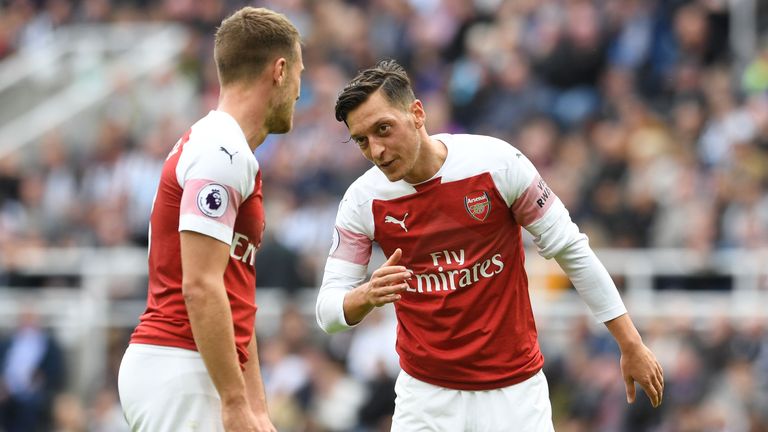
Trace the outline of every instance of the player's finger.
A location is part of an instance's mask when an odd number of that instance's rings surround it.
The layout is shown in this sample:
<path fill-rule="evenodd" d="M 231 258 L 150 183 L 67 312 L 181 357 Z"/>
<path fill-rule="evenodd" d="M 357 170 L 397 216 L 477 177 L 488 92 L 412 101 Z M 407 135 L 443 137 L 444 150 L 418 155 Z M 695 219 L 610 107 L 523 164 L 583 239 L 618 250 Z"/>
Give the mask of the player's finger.
<path fill-rule="evenodd" d="M 657 402 L 654 406 L 656 407 L 660 405 L 663 399 L 663 390 L 664 386 L 663 383 L 658 375 L 653 375 L 652 380 L 653 386 L 656 391 L 657 395 Z"/>
<path fill-rule="evenodd" d="M 660 363 L 656 362 L 658 376 L 663 386 L 664 382 L 664 374 L 663 369 Z"/>
<path fill-rule="evenodd" d="M 408 282 L 404 282 L 399 284 L 391 285 L 383 288 L 378 292 L 382 295 L 398 294 L 404 291 L 408 288 Z"/>
<path fill-rule="evenodd" d="M 651 378 L 651 382 L 640 382 L 641 386 L 645 392 L 648 396 L 651 402 L 653 407 L 657 407 L 660 402 L 660 395 L 657 390 Z"/>
<path fill-rule="evenodd" d="M 659 396 L 659 402 L 660 404 L 663 400 L 664 386 L 665 388 L 663 369 L 660 363 L 657 360 L 656 365 L 657 370 L 656 377 L 656 378 L 658 382 Z"/>
<path fill-rule="evenodd" d="M 635 385 L 634 380 L 631 376 L 627 375 L 624 380 L 625 380 L 626 393 L 627 397 L 627 402 L 632 404 L 635 400 Z"/>
<path fill-rule="evenodd" d="M 406 290 L 408 287 L 407 283 L 403 282 L 398 284 L 389 285 L 385 287 L 377 288 L 375 295 L 380 296 L 387 296 L 393 294 L 398 294 Z"/>
<path fill-rule="evenodd" d="M 401 299 L 402 296 L 397 292 L 392 293 L 384 294 L 377 297 L 373 303 L 377 306 L 382 306 L 389 303 L 392 303 Z M 400 291 L 405 288 L 402 288 Z"/>
<path fill-rule="evenodd" d="M 393 266 L 398 263 L 402 256 L 402 250 L 398 247 L 389 257 L 386 262 L 382 265 L 382 267 L 389 266 Z"/>
<path fill-rule="evenodd" d="M 378 287 L 371 293 L 377 297 L 383 297 L 388 296 L 394 294 L 398 294 L 404 291 L 408 288 L 407 282 L 402 282 L 398 283 L 390 284 L 389 285 Z"/>
<path fill-rule="evenodd" d="M 383 275 L 377 275 L 376 286 L 386 286 L 400 283 L 406 280 L 411 278 L 411 273 L 406 271 L 402 271 L 400 272 L 391 273 Z"/>
<path fill-rule="evenodd" d="M 402 296 L 398 293 L 392 293 L 386 296 L 387 303 L 395 302 L 396 301 L 400 300 Z"/>
<path fill-rule="evenodd" d="M 388 266 L 386 267 L 381 267 L 373 272 L 371 279 L 377 279 L 377 284 L 380 283 L 378 279 L 382 279 L 386 276 L 399 273 L 404 273 L 408 270 L 403 266 Z"/>

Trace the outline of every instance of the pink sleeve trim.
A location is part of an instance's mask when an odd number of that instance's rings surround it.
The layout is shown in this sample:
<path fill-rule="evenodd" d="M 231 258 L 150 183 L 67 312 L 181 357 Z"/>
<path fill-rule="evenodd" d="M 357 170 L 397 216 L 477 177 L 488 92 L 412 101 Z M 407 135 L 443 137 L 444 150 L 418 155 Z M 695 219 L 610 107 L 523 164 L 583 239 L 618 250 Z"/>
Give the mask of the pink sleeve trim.
<path fill-rule="evenodd" d="M 517 222 L 522 226 L 528 226 L 535 222 L 545 214 L 557 198 L 545 182 L 540 175 L 536 175 L 532 182 L 510 207 L 514 215 Z"/>
<path fill-rule="evenodd" d="M 330 254 L 331 257 L 362 265 L 367 265 L 371 257 L 371 241 L 365 234 L 359 234 L 343 228 L 336 226 L 336 234 L 338 237 L 338 245 Z"/>
<path fill-rule="evenodd" d="M 208 179 L 192 179 L 185 182 L 180 208 L 180 216 L 193 215 L 216 221 L 229 227 L 234 228 L 237 211 L 242 201 L 242 196 L 235 188 Z"/>

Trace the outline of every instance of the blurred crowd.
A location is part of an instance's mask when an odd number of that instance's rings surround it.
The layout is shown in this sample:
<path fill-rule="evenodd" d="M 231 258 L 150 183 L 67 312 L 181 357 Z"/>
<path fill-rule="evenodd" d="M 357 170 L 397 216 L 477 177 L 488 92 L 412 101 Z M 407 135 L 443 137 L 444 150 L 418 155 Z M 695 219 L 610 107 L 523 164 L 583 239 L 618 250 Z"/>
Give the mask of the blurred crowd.
<path fill-rule="evenodd" d="M 565 330 L 556 328 L 546 320 L 538 320 L 541 345 L 545 358 L 545 371 L 549 384 L 555 430 L 563 432 L 768 432 L 768 323 L 764 320 L 733 322 L 718 316 L 702 323 L 683 318 L 673 320 L 640 322 L 645 343 L 654 351 L 665 371 L 664 403 L 655 410 L 639 387 L 635 404 L 626 404 L 625 387 L 619 369 L 619 351 L 610 334 L 590 318 L 576 319 Z M 394 382 L 400 367 L 394 349 L 394 317 L 391 309 L 377 309 L 356 330 L 329 339 L 321 336 L 315 324 L 295 306 L 288 305 L 280 316 L 276 333 L 260 335 L 259 348 L 264 381 L 272 420 L 280 432 L 388 432 L 394 407 Z M 53 335 L 42 328 L 38 318 L 28 311 L 13 334 L 0 342 L 0 432 L 127 432 L 113 384 L 128 335 L 117 329 L 111 337 L 113 347 L 106 382 L 81 399 L 65 383 L 67 363 Z"/>
<path fill-rule="evenodd" d="M 704 252 L 728 248 L 754 249 L 768 247 L 768 2 L 757 1 L 751 14 L 758 40 L 754 52 L 741 59 L 732 47 L 735 21 L 728 0 L 271 0 L 252 2 L 284 12 L 303 33 L 305 72 L 292 133 L 271 137 L 255 152 L 263 170 L 267 232 L 257 259 L 259 284 L 292 291 L 317 285 L 327 253 L 339 198 L 349 184 L 369 166 L 333 115 L 335 96 L 353 74 L 383 58 L 395 58 L 406 67 L 427 110 L 427 131 L 489 134 L 505 139 L 529 156 L 596 248 L 686 248 Z M 64 129 L 50 130 L 35 146 L 34 158 L 22 152 L 0 159 L 0 285 L 35 286 L 67 283 L 59 278 L 36 278 L 19 271 L 18 246 L 89 247 L 146 246 L 148 214 L 165 155 L 184 130 L 216 105 L 218 90 L 212 57 L 212 34 L 223 17 L 246 2 L 231 0 L 0 0 L 0 60 L 48 44 L 59 28 L 82 23 L 177 22 L 189 31 L 179 62 L 137 82 L 122 82 L 100 111 L 93 136 L 79 141 Z M 546 347 L 547 328 L 542 333 L 558 431 L 768 431 L 768 336 L 765 322 L 747 326 L 715 321 L 708 323 L 647 323 L 644 329 L 651 345 L 657 347 L 668 377 L 664 408 L 649 412 L 644 401 L 627 409 L 616 363 L 616 348 L 601 331 L 586 325 L 575 328 L 566 348 Z M 381 431 L 392 408 L 392 381 L 398 369 L 391 345 L 379 343 L 391 336 L 391 317 L 385 313 L 349 335 L 321 339 L 307 318 L 289 307 L 278 334 L 269 336 L 262 349 L 268 392 L 280 431 Z M 120 430 L 85 425 L 83 418 L 49 431 Z M 65 391 L 65 399 L 48 397 L 48 413 L 79 402 Z M 114 394 L 101 391 L 93 404 L 115 405 Z M 0 391 L 0 402 L 10 400 L 7 379 Z M 117 335 L 116 351 L 122 352 L 125 335 Z M 134 295 L 141 298 L 144 287 L 139 284 Z"/>

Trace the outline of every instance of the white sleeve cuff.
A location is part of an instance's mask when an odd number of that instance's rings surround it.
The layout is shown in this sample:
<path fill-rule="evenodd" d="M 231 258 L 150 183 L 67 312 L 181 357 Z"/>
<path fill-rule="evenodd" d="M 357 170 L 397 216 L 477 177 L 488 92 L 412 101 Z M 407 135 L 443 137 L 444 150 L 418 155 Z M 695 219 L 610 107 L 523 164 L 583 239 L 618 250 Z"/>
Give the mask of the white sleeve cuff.
<path fill-rule="evenodd" d="M 344 312 L 343 306 L 345 294 L 349 291 L 339 288 L 326 288 L 318 297 L 316 305 L 316 318 L 319 325 L 324 331 L 330 334 L 350 329 L 355 326 L 347 324 Z"/>
<path fill-rule="evenodd" d="M 180 215 L 178 231 L 194 231 L 214 238 L 228 245 L 232 244 L 233 229 L 226 225 L 207 218 L 191 214 Z"/>
<path fill-rule="evenodd" d="M 343 304 L 346 293 L 359 285 L 364 281 L 367 274 L 367 266 L 356 264 L 333 258 L 328 258 L 322 283 L 316 303 L 316 319 L 320 327 L 327 333 L 335 333 L 352 328 L 355 325 L 349 325 L 346 321 Z"/>

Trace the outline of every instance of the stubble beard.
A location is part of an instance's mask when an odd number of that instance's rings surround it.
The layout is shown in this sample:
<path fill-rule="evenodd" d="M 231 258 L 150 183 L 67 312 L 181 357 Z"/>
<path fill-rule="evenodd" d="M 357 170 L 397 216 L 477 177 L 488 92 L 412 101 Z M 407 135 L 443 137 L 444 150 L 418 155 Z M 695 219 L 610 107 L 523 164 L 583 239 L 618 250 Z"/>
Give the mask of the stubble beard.
<path fill-rule="evenodd" d="M 292 128 L 293 106 L 292 100 L 287 102 L 276 106 L 267 122 L 267 128 L 271 134 L 283 134 L 289 132 Z"/>

